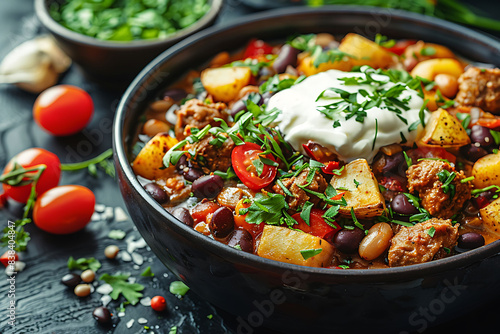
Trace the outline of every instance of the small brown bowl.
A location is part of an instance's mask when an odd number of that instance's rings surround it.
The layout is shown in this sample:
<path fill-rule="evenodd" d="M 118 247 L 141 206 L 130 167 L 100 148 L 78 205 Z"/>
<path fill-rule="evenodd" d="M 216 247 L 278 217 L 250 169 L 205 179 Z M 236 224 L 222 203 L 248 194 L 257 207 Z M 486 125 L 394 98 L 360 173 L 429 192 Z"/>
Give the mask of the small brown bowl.
<path fill-rule="evenodd" d="M 64 0 L 35 0 L 35 12 L 42 24 L 55 38 L 58 44 L 89 77 L 97 81 L 108 83 L 112 82 L 117 83 L 123 82 L 127 85 L 129 80 L 136 76 L 141 69 L 159 54 L 183 39 L 213 24 L 222 7 L 223 0 L 209 0 L 210 9 L 202 18 L 187 28 L 179 31 L 166 38 L 150 40 L 140 40 L 127 42 L 107 41 L 97 39 L 69 30 L 54 20 L 49 13 L 50 5 L 55 2 L 62 3 Z"/>

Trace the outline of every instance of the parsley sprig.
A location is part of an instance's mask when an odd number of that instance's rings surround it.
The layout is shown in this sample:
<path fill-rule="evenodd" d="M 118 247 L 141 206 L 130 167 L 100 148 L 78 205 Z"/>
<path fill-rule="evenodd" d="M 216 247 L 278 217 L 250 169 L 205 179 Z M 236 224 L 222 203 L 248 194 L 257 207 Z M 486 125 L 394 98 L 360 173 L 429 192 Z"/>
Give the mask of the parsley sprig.
<path fill-rule="evenodd" d="M 289 206 L 284 195 L 277 194 L 268 192 L 269 193 L 257 193 L 251 204 L 248 208 L 243 208 L 238 211 L 240 215 L 248 214 L 246 218 L 246 221 L 251 224 L 259 224 L 263 222 L 272 225 L 278 225 L 285 224 L 289 227 L 293 227 L 298 222 L 287 213 Z"/>
<path fill-rule="evenodd" d="M 451 183 L 455 178 L 456 176 L 456 172 L 450 172 L 444 169 L 437 173 L 437 175 L 439 179 L 442 184 L 441 188 L 442 188 L 444 193 L 446 194 L 450 193 L 449 194 L 451 200 L 455 195 L 456 191 L 455 187 L 456 186 Z"/>

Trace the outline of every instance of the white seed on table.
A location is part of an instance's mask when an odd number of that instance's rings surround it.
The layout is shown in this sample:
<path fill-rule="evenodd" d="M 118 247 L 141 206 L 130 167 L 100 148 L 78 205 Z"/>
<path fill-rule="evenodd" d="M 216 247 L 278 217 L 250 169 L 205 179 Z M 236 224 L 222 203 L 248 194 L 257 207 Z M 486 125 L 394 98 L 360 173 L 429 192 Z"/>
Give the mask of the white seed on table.
<path fill-rule="evenodd" d="M 89 269 L 88 269 L 84 271 L 83 271 L 81 275 L 80 276 L 82 280 L 83 281 L 87 283 L 88 283 L 92 282 L 95 278 L 95 273 L 93 270 Z"/>
<path fill-rule="evenodd" d="M 88 296 L 91 292 L 91 288 L 90 285 L 86 284 L 80 284 L 76 286 L 74 290 L 75 295 L 79 297 L 84 297 Z"/>
<path fill-rule="evenodd" d="M 104 253 L 107 258 L 112 259 L 116 258 L 117 254 L 118 254 L 119 250 L 118 246 L 114 245 L 110 245 L 105 248 Z"/>

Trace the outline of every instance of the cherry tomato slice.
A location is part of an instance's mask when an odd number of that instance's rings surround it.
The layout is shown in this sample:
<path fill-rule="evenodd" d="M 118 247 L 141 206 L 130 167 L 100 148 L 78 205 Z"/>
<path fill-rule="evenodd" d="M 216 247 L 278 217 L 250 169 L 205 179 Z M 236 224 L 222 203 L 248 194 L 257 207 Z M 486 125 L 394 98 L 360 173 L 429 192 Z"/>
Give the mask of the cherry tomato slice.
<path fill-rule="evenodd" d="M 35 224 L 41 229 L 47 232 L 55 234 L 68 234 L 76 232 L 84 228 L 89 222 L 94 211 L 95 201 L 95 197 L 92 191 L 85 187 L 78 185 L 65 185 L 53 188 L 42 194 L 36 201 L 33 212 L 33 219 Z"/>
<path fill-rule="evenodd" d="M 416 40 L 402 40 L 397 42 L 395 42 L 397 43 L 393 46 L 389 48 L 386 48 L 387 50 L 400 56 L 404 53 L 407 47 L 416 43 Z"/>
<path fill-rule="evenodd" d="M 27 169 L 28 168 L 45 164 L 46 168 L 42 173 L 36 185 L 36 191 L 39 196 L 46 191 L 58 185 L 61 172 L 61 166 L 59 158 L 54 154 L 44 149 L 38 148 L 30 148 L 18 154 L 11 159 L 6 166 L 3 172 L 4 175 L 10 172 L 14 167 L 14 162 Z M 26 203 L 31 191 L 31 184 L 20 186 L 12 186 L 4 183 L 3 188 L 7 197 L 22 203 Z"/>
<path fill-rule="evenodd" d="M 253 162 L 259 159 L 259 155 L 263 153 L 263 152 L 258 144 L 247 142 L 244 145 L 240 145 L 233 149 L 231 157 L 233 167 L 240 180 L 249 188 L 253 190 L 258 191 L 272 183 L 277 173 L 277 167 L 264 164 L 262 172 L 259 176 Z M 275 158 L 270 154 L 268 154 L 263 157 L 276 162 Z"/>
<path fill-rule="evenodd" d="M 261 40 L 256 39 L 252 39 L 247 46 L 247 47 L 244 52 L 243 59 L 252 58 L 258 58 L 263 55 L 272 54 L 273 48 L 273 47 Z"/>
<path fill-rule="evenodd" d="M 445 159 L 452 163 L 456 163 L 456 156 L 448 152 L 444 148 L 424 147 L 420 147 L 416 149 L 409 150 L 407 154 L 412 160 L 414 164 L 418 163 L 418 159 L 425 158 L 436 158 Z"/>
<path fill-rule="evenodd" d="M 67 85 L 58 85 L 50 88 L 41 93 L 36 100 L 33 107 L 33 118 L 39 126 L 48 132 L 56 136 L 65 136 L 77 133 L 83 129 L 88 124 L 92 117 L 94 108 L 93 102 L 89 94 L 80 88 L 75 86 Z"/>
<path fill-rule="evenodd" d="M 341 230 L 340 226 L 336 223 L 332 223 L 336 228 L 329 225 L 322 216 L 323 216 L 326 211 L 319 209 L 312 209 L 310 215 L 309 225 L 300 217 L 300 213 L 297 213 L 292 216 L 298 223 L 298 225 L 295 225 L 294 228 L 299 229 L 305 232 L 310 234 L 321 238 L 326 240 L 330 240 L 337 232 Z"/>

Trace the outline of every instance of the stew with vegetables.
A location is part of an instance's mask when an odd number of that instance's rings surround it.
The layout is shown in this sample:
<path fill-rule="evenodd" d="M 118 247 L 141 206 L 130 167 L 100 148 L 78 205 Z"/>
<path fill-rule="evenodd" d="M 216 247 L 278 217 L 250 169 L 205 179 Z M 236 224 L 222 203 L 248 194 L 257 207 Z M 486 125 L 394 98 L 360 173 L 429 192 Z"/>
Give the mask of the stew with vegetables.
<path fill-rule="evenodd" d="M 149 104 L 140 125 L 133 151 L 132 169 L 150 195 L 182 222 L 203 234 L 236 249 L 270 259 L 299 265 L 337 269 L 365 269 L 404 266 L 438 260 L 494 242 L 500 238 L 500 68 L 480 68 L 468 63 L 445 46 L 414 40 L 392 41 L 380 35 L 373 41 L 352 32 L 339 39 L 328 33 L 295 36 L 284 44 L 275 44 L 256 39 L 249 41 L 246 49 L 236 53 L 220 52 L 203 70 L 193 70 Z"/>

